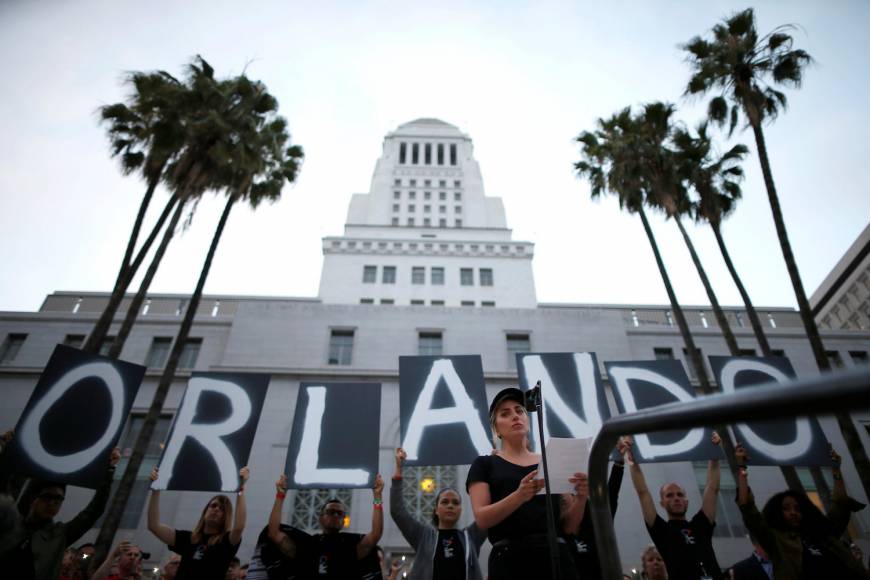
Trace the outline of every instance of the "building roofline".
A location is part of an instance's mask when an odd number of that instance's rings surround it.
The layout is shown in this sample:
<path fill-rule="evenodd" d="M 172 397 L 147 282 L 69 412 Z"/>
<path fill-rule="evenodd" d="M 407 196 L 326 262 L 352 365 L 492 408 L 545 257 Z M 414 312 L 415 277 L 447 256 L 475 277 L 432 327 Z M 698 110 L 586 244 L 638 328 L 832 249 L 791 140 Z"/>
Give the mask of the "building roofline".
<path fill-rule="evenodd" d="M 811 309 L 814 316 L 817 316 L 848 279 L 857 269 L 870 252 L 870 224 L 868 224 L 849 248 L 838 261 L 810 298 Z"/>

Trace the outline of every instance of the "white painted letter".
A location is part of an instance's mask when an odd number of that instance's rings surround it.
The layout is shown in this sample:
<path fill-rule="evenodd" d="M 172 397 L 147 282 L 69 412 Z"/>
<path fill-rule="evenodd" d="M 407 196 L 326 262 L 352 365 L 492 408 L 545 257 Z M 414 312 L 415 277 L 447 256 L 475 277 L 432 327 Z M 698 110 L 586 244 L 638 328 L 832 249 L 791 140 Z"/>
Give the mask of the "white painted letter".
<path fill-rule="evenodd" d="M 365 485 L 369 480 L 370 475 L 368 471 L 361 469 L 351 469 L 319 468 L 319 448 L 322 430 L 322 421 L 325 410 L 326 386 L 311 386 L 306 389 L 309 401 L 306 412 L 299 452 L 297 457 L 294 480 L 297 484 L 306 485 L 317 483 L 332 485 Z"/>
<path fill-rule="evenodd" d="M 676 397 L 678 401 L 691 401 L 695 399 L 679 385 L 662 375 L 646 369 L 633 367 L 609 367 L 608 371 L 612 385 L 620 397 L 626 412 L 634 412 L 638 410 L 629 385 L 629 380 L 637 380 L 651 383 L 664 389 Z M 691 430 L 680 440 L 670 444 L 652 444 L 647 434 L 638 434 L 633 437 L 643 457 L 649 459 L 662 456 L 675 455 L 689 451 L 702 442 L 704 434 L 703 428 L 696 428 Z"/>
<path fill-rule="evenodd" d="M 94 362 L 79 366 L 69 371 L 50 387 L 25 420 L 19 435 L 22 448 L 35 462 L 46 469 L 62 474 L 72 473 L 80 470 L 89 464 L 108 448 L 121 425 L 124 419 L 125 392 L 123 379 L 111 364 L 103 362 Z M 45 415 L 60 398 L 77 382 L 92 377 L 101 380 L 110 395 L 111 401 L 111 414 L 108 425 L 102 437 L 89 448 L 64 456 L 54 455 L 45 450 L 40 434 L 40 425 Z"/>
<path fill-rule="evenodd" d="M 480 420 L 478 412 L 467 392 L 450 359 L 439 359 L 434 361 L 412 412 L 403 444 L 408 460 L 417 460 L 419 453 L 419 447 L 424 430 L 430 426 L 458 423 L 464 423 L 469 433 L 472 443 L 480 455 L 489 455 L 492 450 L 492 445 Z M 455 406 L 438 409 L 431 408 L 437 385 L 443 379 L 455 402 Z"/>
<path fill-rule="evenodd" d="M 182 405 L 178 412 L 171 438 L 168 442 L 159 470 L 159 477 L 152 485 L 152 489 L 165 489 L 172 476 L 175 463 L 185 440 L 189 437 L 194 439 L 210 452 L 222 478 L 220 491 L 229 492 L 237 490 L 239 485 L 238 467 L 233 454 L 220 437 L 232 434 L 242 428 L 249 420 L 252 409 L 251 402 L 245 390 L 232 382 L 205 377 L 194 377 L 189 381 Z M 207 424 L 195 424 L 194 421 L 200 397 L 207 390 L 224 396 L 230 401 L 231 415 L 221 423 Z"/>
<path fill-rule="evenodd" d="M 737 423 L 736 426 L 746 443 L 755 449 L 765 454 L 776 461 L 785 463 L 806 453 L 812 445 L 812 432 L 810 422 L 806 417 L 796 418 L 796 436 L 792 442 L 781 445 L 768 442 L 755 433 L 746 423 Z M 722 367 L 720 381 L 720 385 L 723 392 L 730 393 L 735 391 L 735 379 L 738 374 L 745 371 L 757 371 L 769 376 L 778 383 L 790 382 L 790 378 L 778 369 L 761 361 L 749 359 L 736 358 L 729 361 Z"/>

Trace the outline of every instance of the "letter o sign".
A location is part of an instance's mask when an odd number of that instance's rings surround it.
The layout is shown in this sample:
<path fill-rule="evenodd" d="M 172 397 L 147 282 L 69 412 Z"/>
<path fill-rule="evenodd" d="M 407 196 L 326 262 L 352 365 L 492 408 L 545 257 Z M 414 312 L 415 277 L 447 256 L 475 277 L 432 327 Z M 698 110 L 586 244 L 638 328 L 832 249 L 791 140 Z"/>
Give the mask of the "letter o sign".
<path fill-rule="evenodd" d="M 69 371 L 50 387 L 28 415 L 19 433 L 21 447 L 33 461 L 45 468 L 60 474 L 74 473 L 87 466 L 111 443 L 124 418 L 125 391 L 123 378 L 111 364 L 104 362 L 95 362 L 83 365 Z M 67 455 L 53 455 L 46 450 L 40 436 L 40 426 L 46 414 L 63 395 L 79 381 L 92 377 L 101 380 L 109 394 L 112 402 L 109 425 L 100 439 L 89 448 Z"/>

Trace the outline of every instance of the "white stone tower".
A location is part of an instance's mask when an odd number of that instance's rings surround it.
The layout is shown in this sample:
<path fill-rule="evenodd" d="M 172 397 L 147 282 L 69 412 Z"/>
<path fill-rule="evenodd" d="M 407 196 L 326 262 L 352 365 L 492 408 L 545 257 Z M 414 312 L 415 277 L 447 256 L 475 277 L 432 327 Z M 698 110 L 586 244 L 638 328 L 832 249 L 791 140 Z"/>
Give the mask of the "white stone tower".
<path fill-rule="evenodd" d="M 473 157 L 473 141 L 456 127 L 437 119 L 421 118 L 402 125 L 385 137 L 382 155 L 376 165 L 369 193 L 353 194 L 343 236 L 323 238 L 324 261 L 318 297 L 325 303 L 358 304 L 391 304 L 405 306 L 489 307 L 535 308 L 537 304 L 531 263 L 534 247 L 532 243 L 512 241 L 501 198 L 485 196 L 480 168 Z"/>

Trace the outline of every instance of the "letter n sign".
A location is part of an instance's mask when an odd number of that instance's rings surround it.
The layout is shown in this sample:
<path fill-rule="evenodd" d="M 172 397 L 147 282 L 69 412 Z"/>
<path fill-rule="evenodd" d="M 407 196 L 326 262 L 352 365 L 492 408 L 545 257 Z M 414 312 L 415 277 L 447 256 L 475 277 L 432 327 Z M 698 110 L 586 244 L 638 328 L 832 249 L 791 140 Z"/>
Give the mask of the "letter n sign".
<path fill-rule="evenodd" d="M 378 469 L 380 429 L 381 385 L 377 383 L 301 383 L 299 391 L 285 468 L 289 488 L 360 488 L 373 486 Z"/>
<path fill-rule="evenodd" d="M 207 372 L 209 373 L 193 373 L 169 435 L 161 461 L 159 479 L 152 484 L 153 489 L 232 492 L 239 489 L 239 470 L 247 464 L 270 379 L 270 375 L 260 374 Z"/>
<path fill-rule="evenodd" d="M 146 369 L 142 366 L 87 353 L 58 344 L 49 360 L 17 425 L 15 438 L 4 456 L 9 465 L 22 472 L 38 478 L 96 489 L 104 480 L 111 450 L 116 445 Z"/>

